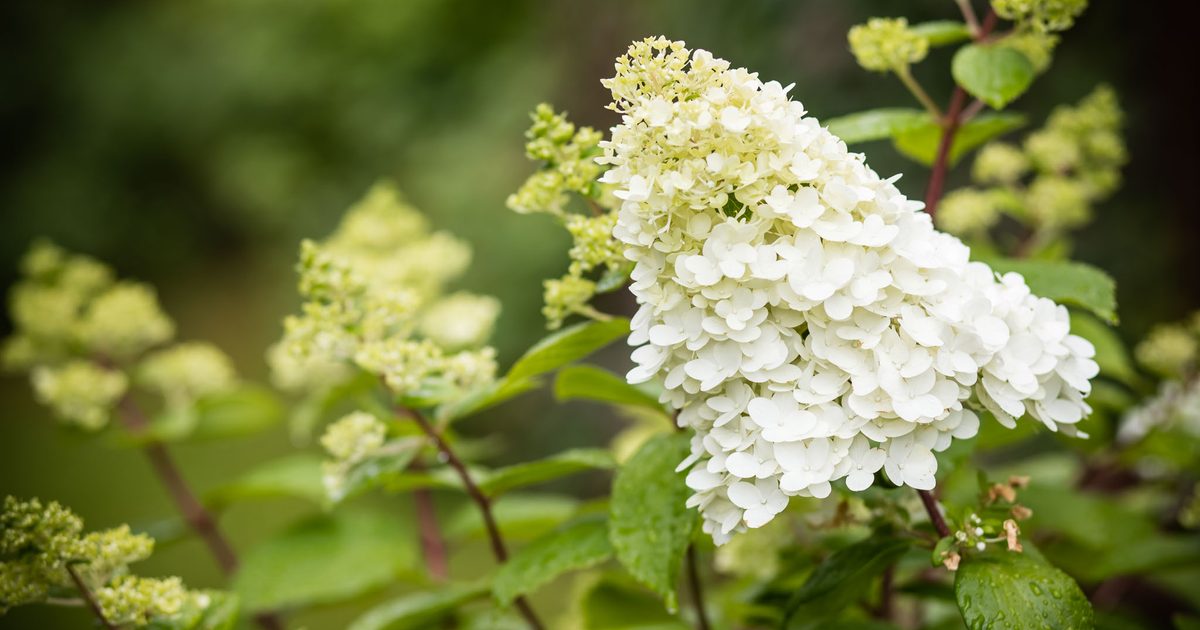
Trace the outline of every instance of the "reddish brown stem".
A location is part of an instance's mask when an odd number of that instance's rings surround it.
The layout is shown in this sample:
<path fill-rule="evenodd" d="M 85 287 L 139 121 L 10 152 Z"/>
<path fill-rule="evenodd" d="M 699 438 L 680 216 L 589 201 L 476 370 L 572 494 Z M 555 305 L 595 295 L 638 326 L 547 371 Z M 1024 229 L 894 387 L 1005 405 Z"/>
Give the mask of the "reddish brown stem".
<path fill-rule="evenodd" d="M 423 555 L 428 572 L 435 581 L 445 581 L 448 577 L 448 568 L 446 547 L 441 535 L 432 494 L 427 488 L 420 488 L 413 491 L 413 499 L 417 517 Z M 413 468 L 420 468 L 415 464 Z"/>
<path fill-rule="evenodd" d="M 91 591 L 73 566 L 67 565 L 66 570 L 87 606 L 104 627 L 111 630 L 116 630 L 118 627 L 106 618 L 101 607 L 94 597 Z"/>
<path fill-rule="evenodd" d="M 224 574 L 230 576 L 237 571 L 238 563 L 236 552 L 220 530 L 215 519 L 192 491 L 166 446 L 160 441 L 152 440 L 142 448 L 157 476 L 170 495 L 180 514 L 191 529 L 205 543 Z M 133 434 L 144 434 L 150 425 L 149 421 L 133 399 L 127 395 L 119 403 L 120 416 Z M 255 616 L 257 624 L 268 630 L 281 630 L 284 626 L 281 619 L 273 613 L 262 613 Z"/>
<path fill-rule="evenodd" d="M 694 545 L 689 545 L 687 549 L 687 572 L 692 594 L 694 606 L 697 618 L 697 626 L 699 630 L 709 630 L 711 627 L 706 610 L 704 594 L 696 553 Z"/>
<path fill-rule="evenodd" d="M 945 537 L 951 534 L 950 530 L 944 518 L 937 500 L 932 493 L 926 490 L 917 490 L 918 493 L 933 525 L 940 537 Z"/>
<path fill-rule="evenodd" d="M 508 560 L 508 552 L 501 533 L 495 519 L 490 498 L 478 487 L 466 466 L 446 440 L 419 411 L 399 407 L 398 412 L 411 418 L 424 433 L 431 439 L 438 450 L 458 476 L 467 494 L 478 507 L 490 541 L 493 554 L 498 562 L 503 563 Z M 539 630 L 544 627 L 524 596 L 515 600 L 515 605 L 530 627 Z"/>

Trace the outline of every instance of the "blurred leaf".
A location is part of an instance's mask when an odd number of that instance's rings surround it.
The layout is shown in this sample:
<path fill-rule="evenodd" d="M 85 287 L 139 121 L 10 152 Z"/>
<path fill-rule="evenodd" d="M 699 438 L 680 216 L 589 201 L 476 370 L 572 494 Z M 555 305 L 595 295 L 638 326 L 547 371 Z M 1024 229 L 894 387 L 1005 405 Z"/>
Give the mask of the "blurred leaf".
<path fill-rule="evenodd" d="M 1072 333 L 1080 336 L 1091 342 L 1096 350 L 1095 360 L 1099 365 L 1102 374 L 1128 385 L 1136 387 L 1140 379 L 1134 367 L 1128 351 L 1125 345 L 1112 327 L 1088 315 L 1072 311 L 1070 319 Z"/>
<path fill-rule="evenodd" d="M 579 501 L 573 497 L 558 495 L 539 494 L 535 495 L 505 495 L 493 502 L 493 514 L 506 540 L 531 540 L 557 527 L 573 515 L 579 507 Z M 461 506 L 445 523 L 445 532 L 452 537 L 482 537 L 486 535 L 484 525 L 477 506 L 473 502 Z"/>
<path fill-rule="evenodd" d="M 618 576 L 607 574 L 586 588 L 581 595 L 580 608 L 583 630 L 689 630 L 690 627 L 664 609 L 660 600 L 652 594 L 637 587 Z"/>
<path fill-rule="evenodd" d="M 187 598 L 179 612 L 169 617 L 157 617 L 143 627 L 153 630 L 230 630 L 236 626 L 240 607 L 238 597 L 230 593 L 212 590 L 194 592 L 192 597 Z"/>
<path fill-rule="evenodd" d="M 834 616 L 858 600 L 866 593 L 877 576 L 898 560 L 912 545 L 908 541 L 877 534 L 835 552 L 820 564 L 800 589 L 793 594 L 786 606 L 786 619 L 815 620 Z"/>
<path fill-rule="evenodd" d="M 614 270 L 606 270 L 596 283 L 595 291 L 599 294 L 608 293 L 621 289 L 628 283 L 633 267 L 633 263 L 629 263 Z"/>
<path fill-rule="evenodd" d="M 966 153 L 998 136 L 1025 125 L 1025 116 L 1009 112 L 979 114 L 960 126 L 954 137 L 948 158 L 950 165 L 955 164 Z M 894 146 L 901 153 L 927 166 L 931 166 L 934 162 L 943 132 L 942 127 L 934 121 L 927 121 L 925 124 L 902 132 L 894 138 Z"/>
<path fill-rule="evenodd" d="M 951 72 L 956 82 L 969 93 L 998 111 L 1026 91 L 1035 77 L 1034 67 L 1023 54 L 1009 47 L 981 44 L 971 44 L 958 49 L 952 61 Z"/>
<path fill-rule="evenodd" d="M 380 452 L 368 457 L 352 466 L 346 474 L 344 483 L 338 492 L 332 494 L 331 499 L 336 503 L 375 487 L 388 486 L 388 480 L 400 474 L 404 473 L 425 444 L 425 439 L 420 436 L 389 441 Z"/>
<path fill-rule="evenodd" d="M 478 413 L 538 387 L 542 383 L 536 378 L 513 379 L 508 377 L 502 377 L 491 384 L 468 394 L 462 398 L 446 403 L 437 409 L 436 416 L 438 422 L 444 423 L 470 416 Z"/>
<path fill-rule="evenodd" d="M 690 451 L 690 439 L 686 435 L 675 433 L 656 436 L 643 445 L 617 473 L 613 488 L 610 509 L 610 535 L 618 559 L 634 577 L 663 596 L 668 610 L 676 610 L 676 582 L 684 555 L 696 523 L 696 513 L 684 505 L 691 492 L 685 484 L 683 475 L 674 470 Z"/>
<path fill-rule="evenodd" d="M 611 544 L 608 539 L 608 523 L 602 519 L 593 519 L 575 523 L 539 539 L 522 549 L 499 568 L 493 580 L 493 593 L 502 606 L 508 606 L 517 598 L 535 591 L 561 574 L 569 571 L 587 568 L 607 560 L 613 553 Z"/>
<path fill-rule="evenodd" d="M 555 394 L 558 400 L 563 401 L 581 399 L 643 407 L 662 412 L 664 408 L 657 398 L 637 387 L 627 383 L 625 379 L 602 368 L 590 365 L 572 365 L 559 371 L 555 384 Z"/>
<path fill-rule="evenodd" d="M 931 47 L 938 47 L 957 43 L 971 39 L 970 29 L 963 22 L 951 20 L 937 20 L 910 25 L 910 31 L 927 39 Z"/>
<path fill-rule="evenodd" d="M 240 501 L 282 497 L 292 497 L 304 499 L 322 506 L 330 503 L 322 480 L 322 458 L 312 454 L 294 454 L 260 464 L 234 481 L 212 491 L 209 495 L 209 500 L 217 505 Z"/>
<path fill-rule="evenodd" d="M 383 476 L 379 480 L 379 486 L 389 492 L 396 493 L 422 488 L 431 488 L 449 490 L 463 490 L 462 483 L 456 471 L 446 465 L 423 471 L 408 470 Z"/>
<path fill-rule="evenodd" d="M 1019 493 L 1019 502 L 1033 510 L 1033 515 L 1028 523 L 1039 531 L 1056 531 L 1094 549 L 1107 551 L 1111 548 L 1139 538 L 1153 536 L 1155 529 L 1153 522 L 1144 515 L 1127 508 L 1116 500 L 1093 493 L 1081 492 L 1072 487 L 1047 485 L 1036 481 Z"/>
<path fill-rule="evenodd" d="M 1086 309 L 1109 323 L 1117 323 L 1115 285 L 1111 277 L 1098 268 L 1080 262 L 1006 259 L 997 259 L 987 261 L 998 273 L 1015 272 L 1023 276 L 1031 291 L 1038 296 L 1049 298 L 1057 302 Z"/>
<path fill-rule="evenodd" d="M 826 125 L 828 130 L 848 144 L 891 138 L 896 135 L 914 129 L 931 122 L 929 114 L 922 110 L 910 108 L 882 108 L 855 113 L 827 120 Z"/>
<path fill-rule="evenodd" d="M 1099 559 L 1095 577 L 1102 579 L 1123 575 L 1147 573 L 1179 567 L 1191 567 L 1200 566 L 1200 538 L 1192 534 L 1156 534 L 1130 540 L 1126 540 L 1110 549 Z"/>
<path fill-rule="evenodd" d="M 294 406 L 288 421 L 289 435 L 295 444 L 302 445 L 308 442 L 318 426 L 335 416 L 361 408 L 360 399 L 370 395 L 379 382 L 376 377 L 364 371 L 360 371 L 346 381 L 310 392 Z"/>
<path fill-rule="evenodd" d="M 624 318 L 615 318 L 609 321 L 590 321 L 571 326 L 555 333 L 541 340 L 528 350 L 512 367 L 505 379 L 516 381 L 543 374 L 585 357 L 614 341 L 629 334 L 629 321 Z"/>
<path fill-rule="evenodd" d="M 485 494 L 494 496 L 518 488 L 539 483 L 582 471 L 597 469 L 605 470 L 615 468 L 615 463 L 611 455 L 606 449 L 571 449 L 543 459 L 514 465 L 499 469 L 488 474 L 477 484 Z"/>
<path fill-rule="evenodd" d="M 1072 578 L 1060 570 L 1027 554 L 1004 551 L 995 551 L 987 554 L 970 554 L 964 558 L 955 576 L 955 594 L 964 621 L 970 630 L 994 630 L 1040 628 L 1052 623 L 1055 628 L 1083 630 L 1093 628 L 1093 615 L 1090 603 Z"/>
<path fill-rule="evenodd" d="M 251 434 L 273 426 L 281 421 L 284 415 L 284 408 L 282 403 L 274 393 L 267 389 L 259 386 L 247 385 L 228 393 L 201 398 L 195 405 L 197 417 L 196 425 L 189 437 L 196 440 L 217 439 Z"/>
<path fill-rule="evenodd" d="M 437 627 L 437 623 L 447 618 L 460 606 L 485 596 L 490 589 L 485 581 L 476 583 L 440 586 L 437 591 L 413 593 L 397 598 L 374 607 L 356 619 L 348 626 L 348 630 L 411 630 Z"/>
<path fill-rule="evenodd" d="M 1173 625 L 1176 630 L 1200 630 L 1200 617 L 1193 616 L 1180 613 L 1178 613 L 1173 616 L 1172 621 Z"/>
<path fill-rule="evenodd" d="M 416 572 L 418 552 L 415 548 L 415 536 L 408 521 L 375 512 L 344 510 L 333 514 L 314 517 L 298 523 L 255 547 L 245 554 L 243 564 L 232 585 L 249 610 L 262 610 L 341 601 L 357 596 L 390 583 L 399 576 Z"/>

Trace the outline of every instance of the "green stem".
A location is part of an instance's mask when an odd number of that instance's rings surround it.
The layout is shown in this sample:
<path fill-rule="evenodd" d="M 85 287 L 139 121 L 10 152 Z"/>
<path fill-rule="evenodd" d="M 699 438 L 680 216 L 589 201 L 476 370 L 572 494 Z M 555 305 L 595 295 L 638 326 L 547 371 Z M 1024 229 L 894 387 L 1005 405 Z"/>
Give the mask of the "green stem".
<path fill-rule="evenodd" d="M 938 120 L 942 119 L 943 115 L 940 109 L 919 83 L 912 75 L 909 66 L 905 65 L 895 70 L 896 75 L 922 105 L 934 118 Z"/>

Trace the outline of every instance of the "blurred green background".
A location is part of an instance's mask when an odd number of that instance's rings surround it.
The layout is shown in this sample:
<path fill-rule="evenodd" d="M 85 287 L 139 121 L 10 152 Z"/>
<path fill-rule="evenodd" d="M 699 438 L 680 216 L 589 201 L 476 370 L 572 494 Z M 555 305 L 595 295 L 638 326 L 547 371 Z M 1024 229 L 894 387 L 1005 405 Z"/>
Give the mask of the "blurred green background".
<path fill-rule="evenodd" d="M 299 238 L 327 234 L 344 209 L 380 177 L 392 178 L 440 226 L 472 242 L 477 257 L 463 287 L 498 295 L 505 307 L 495 339 L 504 365 L 543 334 L 540 280 L 562 274 L 568 237 L 545 217 L 522 217 L 505 210 L 504 199 L 532 169 L 521 152 L 528 111 L 542 100 L 567 110 L 578 123 L 606 128 L 615 121 L 600 81 L 630 40 L 654 34 L 678 38 L 796 87 L 793 93 L 820 119 L 878 106 L 910 104 L 896 79 L 868 74 L 856 67 L 844 41 L 848 27 L 873 15 L 904 15 L 913 21 L 956 17 L 951 0 L 786 0 L 664 1 L 512 0 L 194 0 L 190 2 L 19 0 L 0 5 L 0 210 L 0 286 L 12 285 L 17 260 L 32 239 L 40 235 L 111 262 L 124 274 L 154 282 L 185 338 L 211 339 L 233 355 L 247 378 L 264 379 L 263 349 L 280 334 L 280 318 L 296 306 L 292 267 Z M 1178 70 L 1185 25 L 1126 2 L 1095 2 L 1060 46 L 1054 66 L 1017 105 L 1036 126 L 1055 103 L 1076 101 L 1100 81 L 1115 85 L 1127 112 L 1131 159 L 1124 188 L 1077 239 L 1078 257 L 1108 269 L 1118 280 L 1123 336 L 1136 340 L 1152 322 L 1179 316 L 1200 304 L 1199 259 L 1186 249 L 1199 233 L 1193 184 L 1197 165 L 1194 83 Z M 60 430 L 33 401 L 23 377 L 0 380 L 0 494 L 54 498 L 78 509 L 92 527 L 151 523 L 172 511 L 140 455 Z M 605 441 L 617 428 L 609 415 L 586 405 L 552 406 L 548 395 L 536 393 L 466 425 L 465 433 L 499 437 L 496 461 L 510 461 Z M 281 430 L 249 440 L 178 448 L 179 458 L 197 489 L 211 488 L 264 458 L 294 449 Z M 300 503 L 233 508 L 223 520 L 239 547 L 261 539 L 308 508 Z M 143 567 L 145 574 L 178 573 L 191 585 L 218 584 L 218 574 L 199 543 L 170 546 Z M 881 144 L 864 147 L 872 166 L 883 174 L 905 172 L 900 188 L 919 198 L 928 173 Z M 0 617 L 0 627 L 72 627 L 81 617 L 32 609 Z M 940 101 L 949 93 L 948 54 L 938 50 L 916 73 Z M 345 613 L 334 608 L 298 619 L 315 627 L 335 627 Z M 567 487 L 584 496 L 604 490 L 602 477 Z M 619 369 L 624 352 L 618 347 L 606 356 Z"/>

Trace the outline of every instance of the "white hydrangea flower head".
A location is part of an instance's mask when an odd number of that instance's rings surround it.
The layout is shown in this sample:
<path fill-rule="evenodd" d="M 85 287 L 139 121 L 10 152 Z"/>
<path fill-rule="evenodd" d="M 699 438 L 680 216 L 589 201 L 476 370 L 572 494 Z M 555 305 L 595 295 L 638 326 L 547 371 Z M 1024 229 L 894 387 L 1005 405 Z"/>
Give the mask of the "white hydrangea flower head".
<path fill-rule="evenodd" d="M 1054 430 L 1077 435 L 1076 425 L 1090 410 L 1083 401 L 1098 370 L 1090 343 L 1070 333 L 1066 308 L 1032 295 L 1019 274 L 998 277 L 985 264 L 970 262 L 968 248 L 953 236 L 936 231 L 920 203 L 905 198 L 890 179 L 881 178 L 787 94 L 790 89 L 700 51 L 659 38 L 634 43 L 606 82 L 621 120 L 604 144 L 605 181 L 622 201 L 614 233 L 635 265 L 631 287 L 641 307 L 632 320 L 633 383 L 662 377 L 665 401 L 679 409 L 678 423 L 695 430 L 686 483 L 696 492 L 688 502 L 704 515 L 704 529 L 722 544 L 736 531 L 765 525 L 784 509 L 792 496 L 827 497 L 838 480 L 857 492 L 870 486 L 881 469 L 893 483 L 926 490 L 934 487 L 938 451 L 976 434 L 980 422 L 971 405 L 982 404 L 1007 426 L 1027 414 Z"/>

